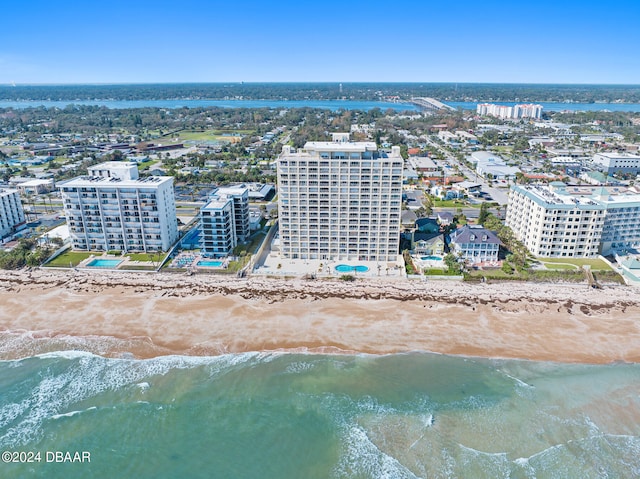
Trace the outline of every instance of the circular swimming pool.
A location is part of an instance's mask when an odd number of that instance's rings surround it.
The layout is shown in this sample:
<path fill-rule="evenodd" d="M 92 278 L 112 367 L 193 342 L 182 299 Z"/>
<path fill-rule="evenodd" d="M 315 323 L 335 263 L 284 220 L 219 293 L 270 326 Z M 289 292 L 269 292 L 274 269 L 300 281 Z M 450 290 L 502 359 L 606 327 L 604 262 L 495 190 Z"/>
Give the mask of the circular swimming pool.
<path fill-rule="evenodd" d="M 357 272 L 365 272 L 369 271 L 369 267 L 362 265 L 358 265 L 354 266 L 345 264 L 340 264 L 336 266 L 335 265 L 335 270 L 342 273 Z"/>

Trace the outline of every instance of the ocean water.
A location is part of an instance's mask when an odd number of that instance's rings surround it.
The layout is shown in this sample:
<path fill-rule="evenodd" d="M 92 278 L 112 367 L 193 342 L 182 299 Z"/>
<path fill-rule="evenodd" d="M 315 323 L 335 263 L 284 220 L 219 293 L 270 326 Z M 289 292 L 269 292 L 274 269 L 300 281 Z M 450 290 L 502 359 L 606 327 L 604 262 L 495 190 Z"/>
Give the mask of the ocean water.
<path fill-rule="evenodd" d="M 359 355 L 241 354 L 212 357 L 166 356 L 148 360 L 110 359 L 81 352 L 62 352 L 0 362 L 0 451 L 41 454 L 39 463 L 0 463 L 0 477 L 5 478 L 370 478 L 640 478 L 640 365 L 622 364 L 599 366 L 471 359 L 420 353 L 381 356 Z M 89 453 L 91 462 L 54 462 L 66 453 Z"/>

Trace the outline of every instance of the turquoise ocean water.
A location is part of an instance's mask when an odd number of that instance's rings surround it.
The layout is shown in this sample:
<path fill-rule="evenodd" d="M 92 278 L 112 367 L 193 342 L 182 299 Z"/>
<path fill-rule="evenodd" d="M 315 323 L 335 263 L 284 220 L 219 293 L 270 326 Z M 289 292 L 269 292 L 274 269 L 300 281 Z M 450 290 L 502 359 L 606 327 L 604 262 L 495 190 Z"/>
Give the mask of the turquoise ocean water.
<path fill-rule="evenodd" d="M 380 356 L 358 355 L 240 354 L 215 357 L 166 356 L 148 360 L 109 359 L 87 353 L 65 352 L 0 362 L 0 451 L 41 453 L 41 461 L 26 464 L 0 463 L 1 478 L 540 478 L 640 478 L 640 365 L 565 365 L 519 361 L 469 359 L 421 353 Z M 90 452 L 90 462 L 76 463 L 47 462 L 55 452 Z"/>

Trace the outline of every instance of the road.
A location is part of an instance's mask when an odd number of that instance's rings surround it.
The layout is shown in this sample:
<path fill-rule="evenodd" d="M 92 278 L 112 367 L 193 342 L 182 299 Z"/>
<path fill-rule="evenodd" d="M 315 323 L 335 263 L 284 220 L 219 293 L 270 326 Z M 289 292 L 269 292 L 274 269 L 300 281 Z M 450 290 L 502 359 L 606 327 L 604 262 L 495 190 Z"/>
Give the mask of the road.
<path fill-rule="evenodd" d="M 506 184 L 504 188 L 498 188 L 494 186 L 489 186 L 487 181 L 465 165 L 461 163 L 451 154 L 431 139 L 427 139 L 427 143 L 439 151 L 443 155 L 445 156 L 447 162 L 453 166 L 457 165 L 461 173 L 467 177 L 470 181 L 481 184 L 481 191 L 491 197 L 490 201 L 494 201 L 500 205 L 508 205 L 508 188 Z"/>

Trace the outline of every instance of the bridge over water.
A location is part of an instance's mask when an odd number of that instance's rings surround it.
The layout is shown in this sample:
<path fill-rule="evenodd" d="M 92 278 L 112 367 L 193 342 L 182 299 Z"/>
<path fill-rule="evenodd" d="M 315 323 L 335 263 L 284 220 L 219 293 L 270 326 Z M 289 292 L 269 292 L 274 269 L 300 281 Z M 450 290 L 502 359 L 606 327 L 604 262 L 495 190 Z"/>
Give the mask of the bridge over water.
<path fill-rule="evenodd" d="M 455 108 L 445 104 L 433 98 L 425 97 L 414 97 L 409 101 L 413 104 L 417 105 L 423 110 L 432 112 L 441 111 L 455 111 Z"/>

